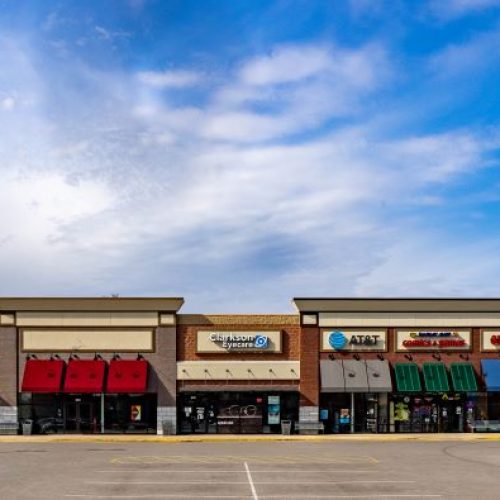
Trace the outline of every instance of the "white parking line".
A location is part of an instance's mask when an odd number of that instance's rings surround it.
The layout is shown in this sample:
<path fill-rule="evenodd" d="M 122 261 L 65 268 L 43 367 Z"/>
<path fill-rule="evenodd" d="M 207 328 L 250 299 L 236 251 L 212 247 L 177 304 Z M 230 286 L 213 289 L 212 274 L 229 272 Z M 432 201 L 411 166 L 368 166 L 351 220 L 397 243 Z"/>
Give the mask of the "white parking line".
<path fill-rule="evenodd" d="M 261 496 L 260 500 L 268 498 L 279 498 L 283 499 L 296 498 L 305 499 L 330 498 L 439 498 L 443 496 L 439 494 L 379 494 L 357 495 L 293 495 L 288 494 L 284 495 L 269 495 Z M 159 494 L 137 495 L 106 495 L 84 494 L 66 494 L 65 497 L 78 498 L 95 498 L 110 499 L 114 498 L 119 499 L 136 499 L 167 498 L 179 498 L 179 494 Z M 192 495 L 182 494 L 182 498 L 211 499 L 236 499 L 250 498 L 256 500 L 254 496 L 236 495 L 227 496 L 221 495 Z"/>
<path fill-rule="evenodd" d="M 280 498 L 284 499 L 295 498 L 307 499 L 326 498 L 330 499 L 333 498 L 434 498 L 441 497 L 444 495 L 436 494 L 376 494 L 354 495 L 292 495 L 286 494 L 288 495 L 265 495 L 260 497 L 260 499 L 273 498 Z"/>
<path fill-rule="evenodd" d="M 248 482 L 252 485 L 256 484 L 261 485 L 297 484 L 317 484 L 321 485 L 326 484 L 350 484 L 354 485 L 359 484 L 403 484 L 414 483 L 417 481 L 411 480 L 353 480 L 337 481 L 338 480 L 327 481 L 253 481 L 250 472 L 246 465 Z M 221 481 L 215 480 L 211 481 L 199 480 L 186 480 L 184 481 L 86 481 L 85 484 L 108 485 L 158 485 L 181 484 L 222 484 L 226 485 L 233 484 L 246 484 L 246 481 Z"/>
<path fill-rule="evenodd" d="M 247 475 L 248 481 L 250 485 L 253 497 L 254 500 L 258 500 L 258 498 L 254 484 L 247 462 L 245 462 L 244 465 Z"/>
<path fill-rule="evenodd" d="M 247 481 L 217 481 L 219 480 L 207 481 L 188 480 L 186 481 L 127 481 L 86 481 L 85 484 L 104 485 L 125 485 L 129 486 L 138 485 L 163 485 L 186 484 L 217 484 L 226 485 L 247 484 Z M 286 482 L 282 483 L 286 485 Z"/>
<path fill-rule="evenodd" d="M 113 469 L 111 470 L 99 470 L 94 472 L 99 473 L 121 473 L 126 472 L 135 473 L 133 472 L 142 473 L 222 473 L 237 473 L 246 474 L 246 471 L 236 470 L 238 469 L 224 470 L 217 469 L 211 470 L 187 470 L 165 469 L 155 469 L 151 470 L 147 469 Z M 293 473 L 291 474 L 300 473 L 379 473 L 384 472 L 379 470 L 345 470 L 339 469 L 335 470 L 321 469 L 299 469 L 301 470 L 292 469 L 287 465 L 288 469 L 274 470 L 253 470 L 252 473 Z"/>
<path fill-rule="evenodd" d="M 137 495 L 106 495 L 84 494 L 67 494 L 63 496 L 74 498 L 110 499 L 114 498 L 121 499 L 127 498 L 132 499 L 140 499 L 163 498 L 180 498 L 187 499 L 185 498 L 208 499 L 240 499 L 247 498 L 252 499 L 252 496 L 238 495 L 232 495 L 228 496 L 220 495 L 203 495 L 195 494 L 191 495 L 183 493 L 181 498 L 179 494 L 159 494 Z"/>

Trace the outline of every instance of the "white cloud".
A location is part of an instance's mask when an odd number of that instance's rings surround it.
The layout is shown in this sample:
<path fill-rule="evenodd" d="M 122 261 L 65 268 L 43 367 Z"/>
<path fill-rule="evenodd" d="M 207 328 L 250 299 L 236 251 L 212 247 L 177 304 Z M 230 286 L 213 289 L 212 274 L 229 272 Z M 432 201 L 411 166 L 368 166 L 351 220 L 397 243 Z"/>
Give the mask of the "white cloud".
<path fill-rule="evenodd" d="M 217 90 L 205 122 L 199 126 L 203 136 L 214 139 L 246 142 L 265 141 L 319 127 L 327 120 L 335 117 L 352 116 L 366 110 L 360 104 L 366 96 L 390 80 L 392 72 L 385 49 L 375 44 L 369 44 L 354 50 L 307 46 L 290 46 L 276 49 L 271 56 L 253 59 L 243 64 L 237 79 Z"/>
<path fill-rule="evenodd" d="M 100 39 L 108 41 L 112 41 L 116 39 L 124 38 L 128 38 L 132 36 L 132 33 L 123 31 L 112 31 L 105 28 L 101 26 L 95 26 L 94 30 L 97 35 Z"/>
<path fill-rule="evenodd" d="M 4 110 L 8 111 L 13 109 L 15 107 L 16 103 L 15 99 L 13 97 L 9 96 L 0 100 L 0 107 Z"/>
<path fill-rule="evenodd" d="M 499 290 L 497 283 L 491 280 L 491 275 L 497 275 L 500 271 L 500 264 L 497 257 L 500 245 L 500 241 L 467 241 L 459 235 L 455 237 L 443 239 L 442 234 L 423 229 L 418 240 L 412 233 L 403 234 L 400 239 L 383 253 L 383 258 L 378 266 L 358 281 L 355 293 L 362 296 L 438 296 L 477 297 L 498 296 Z M 392 280 L 383 279 L 387 276 L 398 277 Z"/>
<path fill-rule="evenodd" d="M 258 57 L 245 63 L 240 72 L 240 79 L 243 83 L 251 85 L 265 85 L 290 82 L 293 82 L 316 75 L 329 69 L 331 62 L 331 57 L 328 49 L 320 48 L 312 46 L 308 47 L 301 47 L 294 46 L 279 48 L 267 57 Z"/>
<path fill-rule="evenodd" d="M 431 10 L 438 16 L 443 19 L 452 19 L 466 15 L 478 13 L 488 9 L 500 7 L 500 0 L 432 0 L 430 4 Z"/>
<path fill-rule="evenodd" d="M 327 76 L 331 81 L 355 87 L 372 87 L 376 82 L 376 75 L 385 73 L 387 65 L 383 51 L 380 47 L 369 45 L 356 50 L 343 50 L 337 47 L 297 46 L 279 47 L 268 56 L 254 58 L 244 64 L 240 70 L 239 79 L 241 84 L 251 86 L 264 86 L 299 82 L 306 79 Z"/>
<path fill-rule="evenodd" d="M 201 76 L 197 73 L 192 71 L 180 70 L 172 70 L 168 71 L 145 71 L 137 73 L 137 77 L 140 82 L 146 85 L 157 88 L 179 88 L 193 86 L 200 82 Z"/>
<path fill-rule="evenodd" d="M 401 243 L 408 242 L 407 255 L 419 260 L 416 242 L 430 246 L 438 237 L 446 241 L 446 230 L 433 234 L 422 230 L 416 203 L 431 205 L 446 199 L 445 186 L 467 178 L 489 163 L 488 155 L 499 141 L 465 130 L 429 135 L 390 137 L 394 133 L 371 125 L 364 99 L 386 82 L 391 70 L 386 52 L 374 44 L 354 50 L 318 47 L 316 62 L 299 78 L 288 73 L 285 80 L 264 67 L 268 60 L 245 62 L 216 89 L 208 88 L 204 105 L 183 106 L 154 90 L 178 80 L 165 78 L 155 84 L 131 75 L 98 70 L 77 63 L 71 67 L 72 81 L 62 71 L 55 80 L 43 72 L 45 65 L 33 63 L 34 54 L 9 40 L 11 59 L 0 61 L 1 88 L 16 89 L 16 98 L 33 105 L 16 107 L 14 113 L 0 113 L 0 125 L 3 184 L 0 188 L 0 210 L 9 216 L 1 219 L 0 264 L 3 294 L 186 294 L 186 310 L 290 311 L 288 300 L 292 295 L 377 294 L 377 283 L 401 283 L 402 293 L 419 279 L 416 271 L 402 277 Z M 442 273 L 466 262 L 428 251 L 414 268 L 441 266 Z M 289 47 L 274 51 L 285 70 L 294 58 Z M 456 279 L 449 273 L 443 293 L 472 280 Z M 260 67 L 260 77 L 252 83 L 243 69 L 253 65 Z M 342 116 L 350 120 L 326 131 L 324 123 Z M 485 246 L 471 248 L 469 258 L 478 258 Z M 497 269 L 488 259 L 484 269 Z M 286 92 L 275 93 L 284 84 Z M 486 270 L 480 279 L 488 281 Z M 303 50 L 315 53 L 310 45 Z"/>
<path fill-rule="evenodd" d="M 500 41 L 500 29 L 497 28 L 490 31 L 483 32 L 460 44 L 453 44 L 446 47 L 437 53 L 430 59 L 429 66 L 433 72 L 443 78 L 454 77 L 458 75 L 468 74 L 469 75 L 473 73 L 478 76 L 485 71 L 488 70 L 500 60 L 500 54 L 498 48 Z"/>

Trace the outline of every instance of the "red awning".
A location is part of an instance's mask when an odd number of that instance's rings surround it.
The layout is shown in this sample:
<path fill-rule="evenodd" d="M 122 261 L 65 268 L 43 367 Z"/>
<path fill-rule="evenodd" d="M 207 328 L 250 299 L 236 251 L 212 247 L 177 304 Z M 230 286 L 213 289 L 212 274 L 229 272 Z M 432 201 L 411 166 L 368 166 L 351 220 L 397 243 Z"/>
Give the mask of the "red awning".
<path fill-rule="evenodd" d="M 111 360 L 109 366 L 109 370 L 107 380 L 106 392 L 111 393 L 144 393 L 147 389 L 147 380 L 148 362 L 144 360 Z"/>
<path fill-rule="evenodd" d="M 61 360 L 35 360 L 31 359 L 26 361 L 23 378 L 21 392 L 48 393 L 54 393 L 61 392 L 62 377 L 65 363 Z"/>
<path fill-rule="evenodd" d="M 64 384 L 64 392 L 69 393 L 103 393 L 104 379 L 106 363 L 102 360 L 71 360 L 68 362 Z"/>

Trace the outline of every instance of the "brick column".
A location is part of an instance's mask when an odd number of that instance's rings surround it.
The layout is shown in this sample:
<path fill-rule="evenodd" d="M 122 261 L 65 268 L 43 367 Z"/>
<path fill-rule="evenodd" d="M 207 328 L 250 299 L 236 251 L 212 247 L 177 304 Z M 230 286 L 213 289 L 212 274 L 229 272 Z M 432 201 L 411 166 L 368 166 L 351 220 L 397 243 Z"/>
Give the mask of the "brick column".
<path fill-rule="evenodd" d="M 308 327 L 302 326 L 300 333 L 300 399 L 299 420 L 306 421 L 319 421 L 319 394 L 320 386 L 319 377 L 319 327 Z"/>
<path fill-rule="evenodd" d="M 17 434 L 18 428 L 17 386 L 17 332 L 15 327 L 2 327 L 0 330 L 0 434 Z"/>

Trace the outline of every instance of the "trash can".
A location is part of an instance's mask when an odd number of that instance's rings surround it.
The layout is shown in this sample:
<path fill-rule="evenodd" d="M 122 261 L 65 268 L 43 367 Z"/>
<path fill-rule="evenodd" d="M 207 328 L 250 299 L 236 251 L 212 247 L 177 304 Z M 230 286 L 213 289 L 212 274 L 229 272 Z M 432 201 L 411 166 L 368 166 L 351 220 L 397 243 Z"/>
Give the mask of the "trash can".
<path fill-rule="evenodd" d="M 290 435 L 291 433 L 291 428 L 292 424 L 291 420 L 282 420 L 281 423 L 282 434 L 285 435 Z"/>
<path fill-rule="evenodd" d="M 22 434 L 25 435 L 30 435 L 32 434 L 33 426 L 33 421 L 29 419 L 27 419 L 23 421 L 22 428 Z"/>

